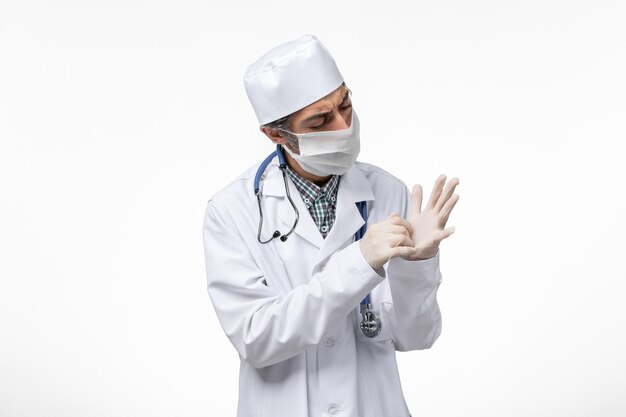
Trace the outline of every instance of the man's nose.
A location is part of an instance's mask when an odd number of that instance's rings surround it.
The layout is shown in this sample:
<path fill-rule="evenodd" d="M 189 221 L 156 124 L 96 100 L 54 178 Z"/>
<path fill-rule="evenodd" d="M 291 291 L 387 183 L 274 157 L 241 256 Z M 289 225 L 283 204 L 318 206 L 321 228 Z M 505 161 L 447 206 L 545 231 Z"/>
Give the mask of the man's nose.
<path fill-rule="evenodd" d="M 350 127 L 352 112 L 348 112 L 347 114 L 343 114 L 339 111 L 335 109 L 332 122 L 329 127 L 329 130 L 342 130 L 346 129 Z"/>

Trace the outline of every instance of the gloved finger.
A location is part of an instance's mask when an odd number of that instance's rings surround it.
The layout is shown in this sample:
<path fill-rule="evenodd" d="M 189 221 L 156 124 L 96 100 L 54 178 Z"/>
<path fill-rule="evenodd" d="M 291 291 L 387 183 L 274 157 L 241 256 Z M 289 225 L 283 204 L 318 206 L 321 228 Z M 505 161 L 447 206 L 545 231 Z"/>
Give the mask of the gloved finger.
<path fill-rule="evenodd" d="M 422 194 L 423 192 L 422 188 L 420 184 L 415 184 L 412 189 L 411 198 L 411 213 L 421 213 L 422 199 Z"/>
<path fill-rule="evenodd" d="M 401 222 L 407 231 L 410 237 L 413 233 L 413 228 L 410 222 L 403 218 L 401 218 Z"/>
<path fill-rule="evenodd" d="M 396 257 L 398 256 L 405 257 L 409 257 L 413 255 L 417 252 L 417 249 L 413 247 L 405 246 L 397 246 L 399 247 L 392 248 L 390 251 L 390 258 Z"/>
<path fill-rule="evenodd" d="M 413 231 L 412 225 L 407 220 L 403 218 L 398 215 L 393 215 L 393 217 L 390 216 L 386 221 L 390 225 L 401 226 L 405 228 L 408 231 L 409 235 L 412 235 Z"/>
<path fill-rule="evenodd" d="M 410 237 L 410 234 L 405 225 L 392 225 L 390 226 L 389 227 L 388 232 L 392 234 L 403 234 L 409 237 Z"/>
<path fill-rule="evenodd" d="M 413 247 L 415 246 L 412 240 L 409 236 L 405 235 L 402 235 L 402 240 L 401 240 L 399 245 L 397 246 L 406 246 Z"/>
<path fill-rule="evenodd" d="M 440 241 L 448 237 L 454 233 L 455 232 L 455 228 L 453 225 L 452 227 L 444 229 L 443 231 L 439 232 L 437 239 L 439 241 Z"/>
<path fill-rule="evenodd" d="M 443 186 L 446 180 L 445 174 L 441 174 L 437 179 L 433 188 L 427 205 L 427 209 L 433 209 L 436 205 L 439 198 L 441 194 Z"/>
<path fill-rule="evenodd" d="M 391 225 L 401 225 L 403 220 L 401 216 L 397 213 L 393 212 L 395 213 L 390 214 L 384 222 Z"/>
<path fill-rule="evenodd" d="M 400 233 L 405 234 L 410 237 L 413 232 L 413 227 L 410 222 L 404 219 L 402 219 L 400 223 L 402 224 L 396 224 L 389 226 L 389 229 L 386 229 L 391 233 Z"/>
<path fill-rule="evenodd" d="M 453 208 L 456 204 L 459 199 L 459 197 L 457 194 L 453 194 L 443 207 L 439 215 L 441 220 L 441 226 L 445 225 L 448 220 L 448 219 Z"/>
<path fill-rule="evenodd" d="M 390 236 L 388 243 L 390 247 L 407 246 L 413 247 L 414 245 L 411 239 L 407 235 L 403 234 L 395 234 Z"/>
<path fill-rule="evenodd" d="M 453 193 L 456 187 L 459 183 L 459 180 L 456 176 L 449 181 L 444 190 L 435 207 L 435 211 L 439 212 L 444 205 L 449 199 Z"/>

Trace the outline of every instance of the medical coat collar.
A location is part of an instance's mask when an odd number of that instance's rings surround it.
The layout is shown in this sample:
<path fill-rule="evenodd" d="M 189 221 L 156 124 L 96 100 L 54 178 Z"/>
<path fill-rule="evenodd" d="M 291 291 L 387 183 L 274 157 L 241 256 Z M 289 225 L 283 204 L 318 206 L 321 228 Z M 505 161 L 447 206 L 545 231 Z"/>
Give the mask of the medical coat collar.
<path fill-rule="evenodd" d="M 302 214 L 294 232 L 315 246 L 321 249 L 319 256 L 319 261 L 323 260 L 340 248 L 343 243 L 354 235 L 364 222 L 355 203 L 359 201 L 371 201 L 375 200 L 371 185 L 355 162 L 340 179 L 337 197 L 336 220 L 325 240 L 322 236 L 310 215 L 304 216 Z M 281 220 L 285 226 L 290 227 L 294 224 L 294 212 L 286 196 L 281 172 L 278 168 L 278 160 L 276 156 L 267 169 L 262 190 L 264 198 L 283 198 L 283 202 L 279 214 Z M 299 192 L 289 177 L 290 193 L 300 213 L 309 213 L 301 197 L 293 198 L 293 196 L 299 196 Z"/>

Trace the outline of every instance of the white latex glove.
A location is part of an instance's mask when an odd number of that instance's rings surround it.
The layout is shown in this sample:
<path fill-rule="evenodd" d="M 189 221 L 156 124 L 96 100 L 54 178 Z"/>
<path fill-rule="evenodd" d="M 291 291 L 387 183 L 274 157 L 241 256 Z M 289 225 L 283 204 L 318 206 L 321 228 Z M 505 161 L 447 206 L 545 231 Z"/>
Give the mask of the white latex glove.
<path fill-rule="evenodd" d="M 380 222 L 369 225 L 365 234 L 359 242 L 360 249 L 364 257 L 371 267 L 378 272 L 383 265 L 390 259 L 394 257 L 401 256 L 405 259 L 415 255 L 416 250 L 410 237 L 411 225 L 399 215 L 394 213 L 384 220 Z"/>
<path fill-rule="evenodd" d="M 433 257 L 436 253 L 442 240 L 450 236 L 455 231 L 454 227 L 445 228 L 451 212 L 459 198 L 458 194 L 453 194 L 456 187 L 459 183 L 459 179 L 455 177 L 450 180 L 444 189 L 446 177 L 443 173 L 437 179 L 426 207 L 422 211 L 422 188 L 420 184 L 415 184 L 412 191 L 412 199 L 410 211 L 408 217 L 410 236 L 416 250 L 414 254 L 409 256 L 408 260 L 423 260 Z"/>

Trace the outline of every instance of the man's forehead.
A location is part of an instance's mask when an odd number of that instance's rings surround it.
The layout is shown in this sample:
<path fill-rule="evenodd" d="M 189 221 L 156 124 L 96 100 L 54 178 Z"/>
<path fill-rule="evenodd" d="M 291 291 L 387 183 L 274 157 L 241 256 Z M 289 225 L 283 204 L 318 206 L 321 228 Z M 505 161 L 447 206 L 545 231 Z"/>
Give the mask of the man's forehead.
<path fill-rule="evenodd" d="M 349 90 L 342 85 L 332 92 L 313 103 L 303 108 L 296 112 L 296 115 L 322 110 L 326 110 L 330 104 L 329 101 L 339 103 L 344 97 Z"/>

